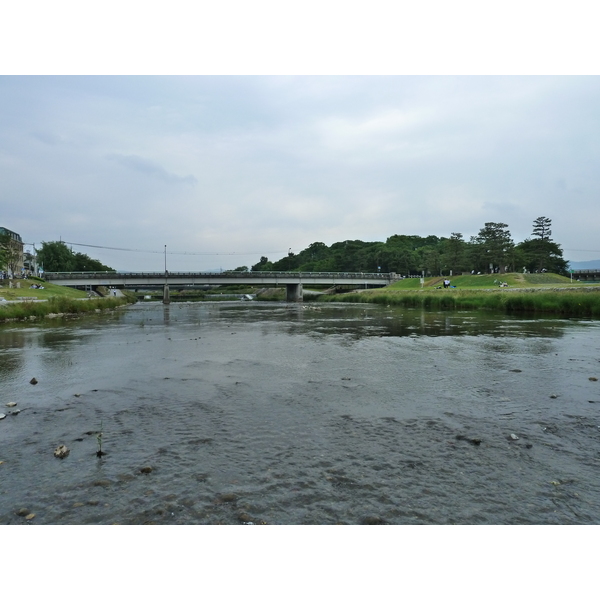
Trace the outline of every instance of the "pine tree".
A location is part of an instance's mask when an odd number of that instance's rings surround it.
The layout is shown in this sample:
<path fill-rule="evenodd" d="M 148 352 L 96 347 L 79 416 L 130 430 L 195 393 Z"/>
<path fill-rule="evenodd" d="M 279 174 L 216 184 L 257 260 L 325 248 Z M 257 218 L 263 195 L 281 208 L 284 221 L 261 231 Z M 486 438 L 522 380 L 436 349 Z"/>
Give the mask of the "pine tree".
<path fill-rule="evenodd" d="M 550 237 L 552 232 L 550 228 L 551 224 L 551 219 L 543 216 L 541 216 L 534 220 L 533 225 L 533 231 L 532 235 L 536 237 L 541 241 L 553 241 Z"/>

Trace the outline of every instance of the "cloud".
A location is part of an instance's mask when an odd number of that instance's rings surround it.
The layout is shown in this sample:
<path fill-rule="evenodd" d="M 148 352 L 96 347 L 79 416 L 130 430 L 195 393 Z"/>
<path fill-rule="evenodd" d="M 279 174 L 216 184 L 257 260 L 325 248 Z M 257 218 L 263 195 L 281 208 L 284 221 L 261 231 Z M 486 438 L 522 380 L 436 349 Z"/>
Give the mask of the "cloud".
<path fill-rule="evenodd" d="M 50 132 L 40 131 L 32 132 L 33 137 L 45 144 L 52 146 L 56 146 L 64 141 L 61 137 Z"/>
<path fill-rule="evenodd" d="M 168 183 L 195 185 L 197 180 L 193 175 L 181 176 L 177 175 L 168 171 L 163 167 L 150 160 L 144 158 L 133 154 L 127 155 L 115 153 L 111 153 L 106 155 L 107 160 L 113 161 L 125 167 L 146 175 L 157 178 Z"/>
<path fill-rule="evenodd" d="M 300 250 L 316 240 L 329 244 L 347 239 L 382 240 L 394 234 L 447 236 L 455 230 L 469 239 L 488 221 L 506 222 L 517 242 L 530 234 L 533 219 L 543 214 L 553 219 L 554 238 L 565 248 L 588 248 L 597 254 L 566 256 L 576 261 L 600 256 L 598 243 L 600 134 L 597 107 L 600 103 L 600 78 L 587 77 L 272 77 L 0 77 L 0 205 L 3 225 L 32 241 L 62 239 L 113 247 L 160 248 L 219 253 L 251 250 L 271 256 L 271 250 Z M 98 259 L 119 269 L 155 269 L 155 255 L 108 253 Z M 195 257 L 189 268 L 211 268 L 217 259 Z M 238 266 L 240 259 L 223 256 L 216 266 Z M 184 258 L 172 257 L 172 269 L 187 269 Z"/>

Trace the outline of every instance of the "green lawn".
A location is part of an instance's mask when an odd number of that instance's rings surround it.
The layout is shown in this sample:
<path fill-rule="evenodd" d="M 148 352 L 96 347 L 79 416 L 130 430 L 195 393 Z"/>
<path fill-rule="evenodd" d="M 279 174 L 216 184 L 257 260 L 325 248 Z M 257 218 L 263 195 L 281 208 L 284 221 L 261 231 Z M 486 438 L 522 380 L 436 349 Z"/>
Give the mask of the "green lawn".
<path fill-rule="evenodd" d="M 423 289 L 434 289 L 443 286 L 444 279 L 448 278 L 453 286 L 457 289 L 487 289 L 499 287 L 500 282 L 506 282 L 510 288 L 555 287 L 589 287 L 590 284 L 575 282 L 571 282 L 570 278 L 551 273 L 529 274 L 507 273 L 491 275 L 463 275 L 452 277 L 431 277 L 425 278 Z M 421 289 L 420 278 L 408 278 L 401 281 L 396 282 L 387 287 L 388 290 L 412 290 Z"/>
<path fill-rule="evenodd" d="M 0 297 L 6 300 L 16 300 L 20 298 L 24 298 L 41 299 L 46 300 L 52 297 L 79 298 L 86 298 L 88 294 L 84 291 L 49 283 L 33 278 L 25 280 L 14 280 L 20 284 L 20 288 L 15 287 L 11 288 L 8 287 L 8 280 L 2 280 L 2 285 L 0 287 Z M 32 283 L 43 285 L 44 289 L 30 289 Z"/>

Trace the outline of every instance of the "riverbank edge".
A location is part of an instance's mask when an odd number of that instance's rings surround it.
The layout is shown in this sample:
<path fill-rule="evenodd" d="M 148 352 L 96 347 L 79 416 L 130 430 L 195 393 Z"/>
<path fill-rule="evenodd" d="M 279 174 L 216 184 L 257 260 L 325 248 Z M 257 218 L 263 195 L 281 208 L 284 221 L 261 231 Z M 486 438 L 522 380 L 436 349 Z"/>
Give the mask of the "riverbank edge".
<path fill-rule="evenodd" d="M 0 325 L 10 323 L 67 317 L 74 317 L 84 314 L 112 311 L 118 308 L 135 303 L 137 299 L 129 295 L 119 297 L 81 299 L 58 297 L 52 297 L 45 301 L 36 301 L 32 300 L 15 303 L 0 304 Z"/>
<path fill-rule="evenodd" d="M 600 318 L 600 288 L 586 289 L 560 288 L 529 289 L 507 289 L 457 290 L 453 289 L 404 291 L 396 290 L 369 290 L 319 297 L 318 302 L 347 302 L 383 304 L 387 306 L 399 306 L 407 308 L 419 308 L 445 310 L 493 310 L 505 313 L 551 314 L 569 317 Z"/>

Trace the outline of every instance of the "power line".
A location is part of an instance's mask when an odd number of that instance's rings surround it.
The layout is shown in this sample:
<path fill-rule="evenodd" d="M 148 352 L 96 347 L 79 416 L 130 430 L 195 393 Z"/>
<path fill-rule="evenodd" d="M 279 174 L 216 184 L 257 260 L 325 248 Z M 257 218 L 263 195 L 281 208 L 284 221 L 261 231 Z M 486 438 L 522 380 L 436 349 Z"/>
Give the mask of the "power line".
<path fill-rule="evenodd" d="M 250 252 L 187 252 L 167 251 L 167 254 L 172 255 L 208 256 L 219 256 L 223 255 L 236 256 L 260 255 L 284 253 L 287 251 L 281 250 L 276 251 Z M 64 241 L 65 245 L 78 246 L 127 252 L 147 253 L 164 254 L 165 250 L 146 250 L 110 247 L 105 246 L 77 243 Z M 24 243 L 27 245 L 33 245 L 33 243 Z"/>
<path fill-rule="evenodd" d="M 572 249 L 564 249 L 564 251 L 575 252 L 585 252 L 600 253 L 600 250 L 590 250 Z"/>

